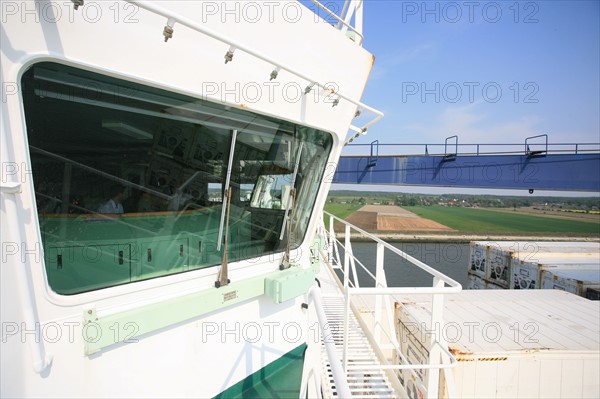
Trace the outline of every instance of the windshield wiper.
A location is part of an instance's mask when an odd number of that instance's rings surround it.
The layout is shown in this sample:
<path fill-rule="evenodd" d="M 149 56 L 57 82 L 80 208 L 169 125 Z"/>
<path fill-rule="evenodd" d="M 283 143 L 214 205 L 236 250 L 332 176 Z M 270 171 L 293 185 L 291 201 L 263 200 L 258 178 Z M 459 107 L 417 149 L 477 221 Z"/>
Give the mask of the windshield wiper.
<path fill-rule="evenodd" d="M 279 239 L 282 240 L 287 226 L 287 241 L 284 256 L 280 265 L 280 271 L 290 267 L 290 250 L 291 244 L 292 224 L 291 220 L 294 218 L 296 205 L 296 194 L 295 183 L 299 167 L 300 160 L 303 148 L 303 142 L 300 142 L 296 157 L 296 160 L 292 177 L 290 193 L 287 203 Z M 291 218 L 289 217 L 290 209 L 292 213 Z"/>
<path fill-rule="evenodd" d="M 223 237 L 223 228 L 225 224 L 225 237 L 224 241 L 222 262 L 217 281 L 215 283 L 215 287 L 217 288 L 228 285 L 230 281 L 228 278 L 228 240 L 229 224 L 231 193 L 230 181 L 231 177 L 231 171 L 233 162 L 235 146 L 237 134 L 238 130 L 233 130 L 226 178 L 221 217 L 217 246 L 217 251 L 221 251 L 221 245 Z"/>

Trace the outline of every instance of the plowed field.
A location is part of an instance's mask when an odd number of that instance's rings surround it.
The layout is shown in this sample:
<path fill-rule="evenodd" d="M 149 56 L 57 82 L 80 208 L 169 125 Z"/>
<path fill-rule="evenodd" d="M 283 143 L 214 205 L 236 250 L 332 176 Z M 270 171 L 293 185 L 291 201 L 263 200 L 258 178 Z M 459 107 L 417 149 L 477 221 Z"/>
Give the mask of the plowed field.
<path fill-rule="evenodd" d="M 422 232 L 449 232 L 454 231 L 446 226 L 428 219 L 422 218 L 415 214 L 397 206 L 381 205 L 366 205 L 346 218 L 347 221 L 363 229 L 370 231 L 386 231 L 409 232 L 417 231 Z"/>

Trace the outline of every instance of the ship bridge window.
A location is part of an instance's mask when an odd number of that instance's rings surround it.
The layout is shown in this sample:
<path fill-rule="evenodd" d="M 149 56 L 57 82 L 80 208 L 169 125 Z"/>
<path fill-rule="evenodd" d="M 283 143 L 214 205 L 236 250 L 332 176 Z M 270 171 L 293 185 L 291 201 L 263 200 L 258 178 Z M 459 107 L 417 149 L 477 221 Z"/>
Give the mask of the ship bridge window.
<path fill-rule="evenodd" d="M 332 143 L 331 135 L 322 131 L 210 102 L 54 63 L 45 62 L 33 65 L 22 77 L 22 90 L 38 217 L 44 249 L 45 265 L 50 287 L 57 293 L 69 295 L 219 265 L 223 254 L 217 243 L 226 230 L 219 225 L 228 175 L 230 192 L 228 256 L 230 262 L 282 251 L 291 238 L 293 248 L 303 241 Z M 291 233 L 289 239 L 282 223 L 293 191 L 295 196 Z"/>

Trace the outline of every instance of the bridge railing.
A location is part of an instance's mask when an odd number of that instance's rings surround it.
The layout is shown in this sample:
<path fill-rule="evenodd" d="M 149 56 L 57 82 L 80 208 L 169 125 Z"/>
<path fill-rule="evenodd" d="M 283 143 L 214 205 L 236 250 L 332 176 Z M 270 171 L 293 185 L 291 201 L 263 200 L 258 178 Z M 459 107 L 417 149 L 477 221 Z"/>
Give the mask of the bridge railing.
<path fill-rule="evenodd" d="M 439 325 L 443 324 L 444 294 L 459 293 L 462 289 L 461 284 L 379 238 L 327 212 L 323 212 L 329 219 L 327 229 L 323 223 L 318 234 L 326 240 L 325 254 L 328 266 L 341 275 L 341 283 L 345 301 L 342 349 L 342 366 L 345 371 L 358 367 L 362 370 L 376 369 L 392 371 L 409 370 L 416 379 L 415 369 L 430 369 L 427 384 L 427 393 L 429 397 L 438 397 L 440 372 L 444 373 L 448 393 L 452 394 L 454 387 L 452 374 L 449 370 L 456 365 L 456 360 L 447 348 L 447 344 L 441 336 L 431 340 L 428 359 L 425 364 L 411 364 L 403 354 L 398 340 L 395 334 L 394 302 L 399 302 L 402 295 L 431 294 L 431 325 Z M 371 343 L 376 346 L 380 354 L 392 350 L 400 360 L 398 364 L 384 360 L 383 364 L 364 364 L 349 366 L 348 361 L 348 337 L 350 312 L 354 313 L 361 323 Z M 388 287 L 384 262 L 386 250 L 394 254 L 432 276 L 432 285 L 427 287 Z M 374 273 L 353 254 L 351 238 L 353 234 L 372 241 L 376 244 L 375 268 Z M 336 221 L 344 226 L 343 243 L 336 235 L 334 228 Z M 362 269 L 363 280 L 360 280 L 357 271 Z M 374 301 L 367 299 L 374 297 Z"/>
<path fill-rule="evenodd" d="M 353 39 L 358 45 L 362 45 L 364 38 L 362 31 L 362 14 L 363 0 L 345 1 L 343 6 L 339 10 L 338 4 L 334 2 L 330 2 L 325 5 L 319 1 L 315 0 L 309 0 L 311 3 L 308 8 L 324 20 L 331 23 L 335 27 Z M 350 23 L 354 18 L 354 24 Z"/>
<path fill-rule="evenodd" d="M 451 147 L 456 149 L 456 155 L 526 155 L 532 151 L 540 151 L 550 154 L 573 154 L 596 153 L 600 152 L 600 143 L 594 143 L 590 142 L 580 143 L 561 142 L 557 143 L 548 143 L 540 141 L 526 143 L 525 148 L 523 143 L 452 143 Z M 380 156 L 391 155 L 446 155 L 448 151 L 448 143 L 377 143 L 376 146 Z M 361 155 L 366 155 L 370 151 L 372 152 L 373 143 L 350 143 L 345 148 L 344 156 Z"/>
<path fill-rule="evenodd" d="M 229 50 L 225 54 L 225 63 L 231 62 L 236 51 L 242 51 L 275 67 L 271 73 L 271 79 L 275 79 L 281 71 L 286 71 L 308 83 L 303 93 L 307 94 L 313 90 L 322 90 L 336 95 L 331 106 L 335 106 L 342 100 L 356 105 L 358 114 L 363 112 L 369 115 L 368 122 L 363 123 L 359 126 L 349 125 L 349 131 L 363 135 L 370 126 L 378 122 L 383 116 L 382 112 L 359 101 L 340 91 L 336 91 L 330 82 L 322 82 L 300 71 L 297 66 L 288 64 L 272 56 L 256 49 L 252 44 L 241 39 L 235 38 L 214 30 L 194 19 L 186 15 L 173 12 L 168 8 L 158 4 L 136 0 L 125 0 L 129 3 L 153 13 L 166 19 L 166 25 L 163 29 L 163 34 L 166 42 L 172 37 L 176 24 L 184 26 L 198 33 L 208 36 L 229 46 Z M 344 17 L 337 16 L 338 24 L 342 23 L 340 30 L 345 34 L 349 35 L 348 29 L 352 28 L 350 32 L 359 37 L 358 41 L 362 43 L 362 30 L 363 0 L 354 0 L 346 1 L 341 14 Z"/>

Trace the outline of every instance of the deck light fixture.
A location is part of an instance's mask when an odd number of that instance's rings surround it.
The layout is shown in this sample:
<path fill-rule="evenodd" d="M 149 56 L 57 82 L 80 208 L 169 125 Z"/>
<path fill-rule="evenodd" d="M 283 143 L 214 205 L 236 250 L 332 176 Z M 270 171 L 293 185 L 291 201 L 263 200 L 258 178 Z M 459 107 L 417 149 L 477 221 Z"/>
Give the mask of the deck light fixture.
<path fill-rule="evenodd" d="M 172 18 L 168 18 L 166 26 L 165 26 L 163 31 L 163 35 L 165 39 L 164 41 L 166 42 L 173 37 L 174 28 L 175 20 Z"/>
<path fill-rule="evenodd" d="M 366 135 L 367 133 L 367 129 L 365 128 L 357 132 L 348 139 L 344 144 L 344 146 L 348 146 L 346 145 L 350 144 L 356 139 L 362 135 Z"/>
<path fill-rule="evenodd" d="M 236 47 L 232 46 L 231 45 L 229 49 L 227 52 L 224 57 L 225 59 L 225 64 L 233 60 L 233 56 L 236 49 Z"/>

